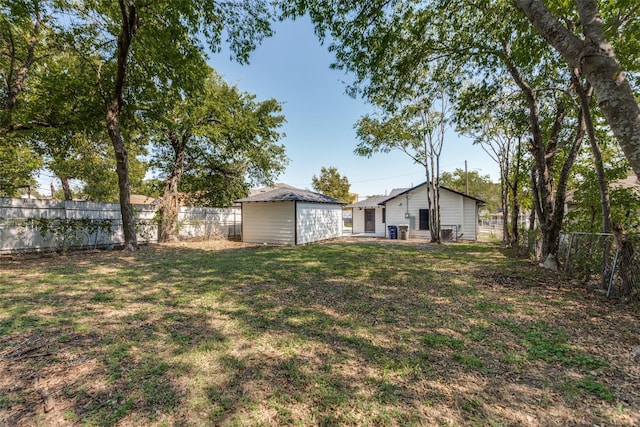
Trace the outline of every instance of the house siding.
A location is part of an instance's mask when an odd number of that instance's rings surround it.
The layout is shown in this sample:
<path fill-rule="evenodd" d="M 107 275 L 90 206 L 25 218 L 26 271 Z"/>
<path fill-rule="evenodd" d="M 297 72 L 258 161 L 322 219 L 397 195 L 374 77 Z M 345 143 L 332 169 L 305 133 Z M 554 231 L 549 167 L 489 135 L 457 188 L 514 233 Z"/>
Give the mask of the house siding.
<path fill-rule="evenodd" d="M 294 221 L 295 203 L 291 201 L 284 202 L 242 202 L 242 242 L 255 243 L 286 244 L 295 244 L 295 234 Z"/>
<path fill-rule="evenodd" d="M 352 233 L 365 233 L 365 208 L 353 208 L 352 210 L 353 212 L 352 216 L 353 224 Z M 385 223 L 382 222 L 383 217 L 382 212 L 382 207 L 378 205 L 375 209 L 375 233 L 383 233 L 385 230 Z M 366 208 L 367 209 L 373 209 L 371 208 Z"/>
<path fill-rule="evenodd" d="M 410 225 L 409 237 L 430 239 L 430 230 L 419 230 L 419 209 L 428 209 L 427 194 L 427 187 L 426 185 L 386 201 L 386 209 L 387 225 L 399 225 L 406 224 Z M 442 226 L 456 226 L 458 235 L 462 234 L 462 240 L 476 240 L 476 215 L 475 200 L 466 198 L 461 195 L 440 188 L 440 214 Z M 404 216 L 408 213 L 408 217 Z"/>
<path fill-rule="evenodd" d="M 297 244 L 302 244 L 339 237 L 342 236 L 343 227 L 342 210 L 341 205 L 327 204 L 319 204 L 298 202 L 296 215 L 297 233 Z"/>
<path fill-rule="evenodd" d="M 464 215 L 463 234 L 460 238 L 463 240 L 476 240 L 478 228 L 477 213 L 478 208 L 474 200 L 464 199 Z"/>

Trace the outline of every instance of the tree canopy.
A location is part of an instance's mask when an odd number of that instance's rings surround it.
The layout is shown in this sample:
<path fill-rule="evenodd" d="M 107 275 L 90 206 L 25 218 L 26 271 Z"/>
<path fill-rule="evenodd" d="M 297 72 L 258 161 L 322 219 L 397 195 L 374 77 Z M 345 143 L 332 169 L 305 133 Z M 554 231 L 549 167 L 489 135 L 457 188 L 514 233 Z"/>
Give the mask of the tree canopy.
<path fill-rule="evenodd" d="M 356 197 L 350 193 L 350 184 L 347 177 L 340 174 L 336 167 L 330 166 L 329 168 L 322 166 L 319 176 L 313 175 L 312 180 L 312 186 L 315 191 L 325 195 L 348 203 L 352 203 Z"/>

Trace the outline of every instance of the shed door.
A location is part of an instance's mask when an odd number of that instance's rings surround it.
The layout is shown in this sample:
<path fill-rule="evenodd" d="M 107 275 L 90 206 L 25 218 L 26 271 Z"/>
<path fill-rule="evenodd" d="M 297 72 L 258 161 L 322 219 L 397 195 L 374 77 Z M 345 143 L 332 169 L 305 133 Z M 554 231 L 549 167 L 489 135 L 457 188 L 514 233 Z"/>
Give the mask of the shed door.
<path fill-rule="evenodd" d="M 374 233 L 375 231 L 375 209 L 365 209 L 365 232 L 369 232 Z"/>

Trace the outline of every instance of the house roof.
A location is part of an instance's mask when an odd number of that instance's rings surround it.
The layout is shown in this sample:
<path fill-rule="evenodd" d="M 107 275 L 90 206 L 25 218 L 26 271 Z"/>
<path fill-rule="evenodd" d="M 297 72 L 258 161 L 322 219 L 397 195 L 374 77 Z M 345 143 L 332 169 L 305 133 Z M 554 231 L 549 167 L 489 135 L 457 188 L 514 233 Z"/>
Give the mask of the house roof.
<path fill-rule="evenodd" d="M 331 204 L 339 204 L 344 205 L 346 203 L 337 199 L 317 193 L 288 186 L 283 186 L 264 192 L 258 193 L 248 197 L 236 200 L 236 202 L 242 203 L 247 202 L 271 202 L 296 201 Z"/>
<path fill-rule="evenodd" d="M 427 184 L 426 181 L 422 183 L 415 186 L 411 188 L 406 189 L 399 193 L 387 198 L 379 204 L 386 204 L 386 202 L 392 199 L 410 192 L 414 190 Z M 440 188 L 465 197 L 475 200 L 478 205 L 483 205 L 487 203 L 482 200 L 455 190 L 449 188 L 444 186 L 440 186 Z"/>
<path fill-rule="evenodd" d="M 404 188 L 398 188 L 392 190 L 388 195 L 378 196 L 371 197 L 356 203 L 350 204 L 345 207 L 352 208 L 371 208 L 376 207 L 382 204 L 387 200 L 394 197 L 408 189 Z"/>

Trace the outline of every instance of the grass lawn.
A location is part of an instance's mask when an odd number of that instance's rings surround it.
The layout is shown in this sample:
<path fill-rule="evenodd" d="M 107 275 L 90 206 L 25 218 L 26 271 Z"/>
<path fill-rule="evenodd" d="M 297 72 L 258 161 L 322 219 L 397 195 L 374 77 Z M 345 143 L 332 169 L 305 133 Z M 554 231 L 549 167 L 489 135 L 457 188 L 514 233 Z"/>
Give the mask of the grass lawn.
<path fill-rule="evenodd" d="M 78 253 L 56 258 L 0 258 L 0 425 L 185 425 L 271 426 L 276 425 L 468 425 L 479 426 L 640 425 L 640 359 L 631 351 L 640 345 L 639 309 L 615 303 L 515 257 L 491 244 L 426 244 L 367 241 L 355 243 L 339 241 L 300 247 L 247 247 L 239 243 L 206 243 L 146 247 L 134 254 L 118 252 Z"/>

